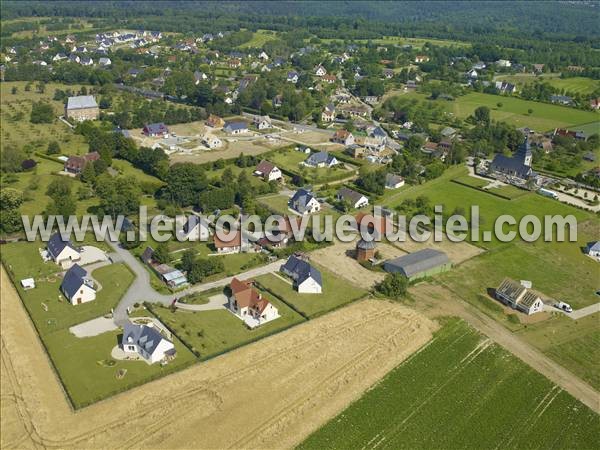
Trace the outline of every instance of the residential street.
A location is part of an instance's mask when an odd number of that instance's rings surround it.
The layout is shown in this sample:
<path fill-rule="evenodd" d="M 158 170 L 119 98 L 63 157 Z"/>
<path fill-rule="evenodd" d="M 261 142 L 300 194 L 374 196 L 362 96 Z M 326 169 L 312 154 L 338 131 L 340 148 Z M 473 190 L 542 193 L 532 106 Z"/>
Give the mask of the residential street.
<path fill-rule="evenodd" d="M 223 287 L 229 284 L 233 277 L 228 277 L 215 281 L 196 285 L 175 294 L 166 295 L 155 291 L 150 284 L 150 279 L 151 275 L 141 262 L 133 254 L 119 246 L 119 243 L 108 241 L 109 245 L 113 248 L 114 252 L 118 254 L 122 261 L 129 266 L 136 276 L 134 281 L 125 294 L 114 311 L 114 320 L 117 325 L 121 326 L 127 319 L 127 309 L 136 303 L 145 301 L 161 303 L 165 305 L 170 305 L 174 299 L 185 296 L 192 293 L 206 291 L 214 288 Z M 240 279 L 247 279 L 273 272 L 278 271 L 282 263 L 278 260 L 264 266 L 258 267 L 235 276 Z M 223 305 L 219 302 L 212 302 L 201 306 L 203 306 L 202 310 L 221 309 Z M 190 309 L 188 304 L 181 309 Z"/>

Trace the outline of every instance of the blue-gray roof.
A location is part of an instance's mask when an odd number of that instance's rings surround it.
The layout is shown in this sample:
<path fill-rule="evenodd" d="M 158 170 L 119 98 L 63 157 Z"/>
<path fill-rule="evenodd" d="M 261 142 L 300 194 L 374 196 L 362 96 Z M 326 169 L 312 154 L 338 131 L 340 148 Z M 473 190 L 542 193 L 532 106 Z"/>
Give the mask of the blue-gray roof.
<path fill-rule="evenodd" d="M 286 273 L 291 274 L 292 278 L 299 284 L 310 278 L 314 279 L 322 287 L 322 277 L 320 271 L 303 260 L 294 255 L 291 255 L 281 269 Z"/>
<path fill-rule="evenodd" d="M 84 278 L 86 277 L 87 273 L 83 268 L 76 264 L 75 264 L 66 272 L 61 285 L 61 289 L 70 300 L 85 282 Z"/>
<path fill-rule="evenodd" d="M 307 164 L 316 165 L 323 163 L 327 163 L 328 164 L 332 162 L 335 157 L 329 154 L 328 152 L 324 151 L 319 151 L 321 152 L 314 153 L 310 155 L 309 156 L 305 161 Z"/>
<path fill-rule="evenodd" d="M 51 236 L 47 244 L 47 248 L 52 257 L 56 259 L 64 249 L 64 248 L 68 246 L 75 249 L 68 239 L 64 239 L 60 233 L 56 233 Z"/>
<path fill-rule="evenodd" d="M 242 121 L 236 121 L 234 122 L 226 122 L 224 126 L 225 131 L 226 130 L 230 130 L 234 131 L 236 130 L 247 129 L 247 125 L 246 122 Z"/>
<path fill-rule="evenodd" d="M 298 202 L 303 206 L 306 206 L 314 196 L 311 192 L 305 189 L 302 188 L 295 192 L 295 193 L 291 199 L 291 204 Z"/>
<path fill-rule="evenodd" d="M 93 96 L 89 95 L 84 96 L 77 96 L 68 98 L 67 107 L 68 110 L 77 109 L 89 108 L 93 108 L 98 106 Z"/>
<path fill-rule="evenodd" d="M 159 123 L 148 124 L 145 126 L 145 130 L 150 134 L 159 134 L 168 133 L 168 129 L 166 125 L 163 122 Z"/>
<path fill-rule="evenodd" d="M 123 339 L 122 341 L 123 345 L 130 344 L 136 345 L 149 354 L 152 354 L 163 339 L 169 341 L 161 335 L 155 328 L 144 325 L 137 325 L 127 321 L 124 326 Z"/>
<path fill-rule="evenodd" d="M 450 264 L 450 261 L 448 257 L 444 252 L 430 248 L 425 248 L 425 249 L 384 262 L 384 269 L 388 272 L 399 272 L 408 277 L 415 275 L 446 264 Z"/>

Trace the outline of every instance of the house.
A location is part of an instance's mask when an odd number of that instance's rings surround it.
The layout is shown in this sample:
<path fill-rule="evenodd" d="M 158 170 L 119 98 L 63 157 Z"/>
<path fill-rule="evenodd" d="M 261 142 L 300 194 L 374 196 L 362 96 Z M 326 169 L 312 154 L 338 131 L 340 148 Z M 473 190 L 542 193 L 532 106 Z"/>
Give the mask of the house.
<path fill-rule="evenodd" d="M 322 77 L 322 80 L 329 84 L 332 84 L 336 82 L 337 81 L 337 77 L 335 75 L 329 74 L 327 74 Z"/>
<path fill-rule="evenodd" d="M 149 124 L 145 125 L 142 131 L 146 136 L 153 137 L 162 137 L 167 138 L 169 135 L 169 129 L 165 124 L 161 122 L 162 123 L 157 123 Z"/>
<path fill-rule="evenodd" d="M 48 256 L 57 264 L 63 267 L 63 269 L 70 267 L 73 261 L 79 261 L 81 258 L 81 254 L 78 249 L 75 248 L 68 239 L 64 239 L 60 233 L 55 233 L 49 238 L 47 246 Z"/>
<path fill-rule="evenodd" d="M 67 55 L 64 53 L 58 53 L 52 58 L 54 62 L 61 61 L 67 59 Z"/>
<path fill-rule="evenodd" d="M 307 293 L 318 294 L 322 293 L 323 285 L 322 277 L 320 271 L 308 263 L 308 262 L 297 255 L 291 255 L 288 259 L 285 264 L 281 266 L 281 272 L 285 274 L 294 280 L 294 286 L 299 293 Z"/>
<path fill-rule="evenodd" d="M 92 163 L 100 159 L 100 155 L 96 152 L 92 152 L 82 156 L 72 155 L 68 157 L 64 164 L 64 171 L 70 173 L 76 174 L 80 174 L 88 163 Z"/>
<path fill-rule="evenodd" d="M 355 209 L 361 208 L 369 204 L 369 199 L 364 195 L 349 188 L 343 187 L 337 192 L 336 197 L 338 201 L 348 202 L 351 207 Z"/>
<path fill-rule="evenodd" d="M 224 124 L 223 131 L 224 131 L 229 134 L 233 134 L 233 135 L 245 133 L 249 131 L 247 125 L 247 123 L 243 121 L 229 121 Z"/>
<path fill-rule="evenodd" d="M 376 152 L 380 152 L 384 150 L 385 148 L 385 142 L 372 137 L 366 137 L 363 142 L 363 146 L 368 150 Z"/>
<path fill-rule="evenodd" d="M 382 72 L 384 78 L 389 79 L 393 78 L 395 74 L 394 70 L 392 69 L 385 68 Z"/>
<path fill-rule="evenodd" d="M 332 142 L 334 142 L 342 144 L 346 146 L 354 144 L 354 137 L 351 132 L 348 131 L 344 129 L 340 129 L 335 132 L 332 138 Z"/>
<path fill-rule="evenodd" d="M 272 101 L 272 104 L 274 108 L 278 108 L 282 106 L 283 104 L 283 95 L 279 94 L 275 95 Z"/>
<path fill-rule="evenodd" d="M 196 70 L 194 73 L 194 74 L 195 85 L 197 85 L 202 81 L 204 81 L 208 79 L 208 76 L 203 72 Z"/>
<path fill-rule="evenodd" d="M 254 116 L 253 121 L 254 126 L 260 130 L 273 128 L 272 127 L 270 116 L 267 115 L 263 116 Z"/>
<path fill-rule="evenodd" d="M 212 114 L 211 113 L 206 121 L 206 125 L 215 128 L 223 128 L 225 121 L 220 117 Z"/>
<path fill-rule="evenodd" d="M 420 63 L 427 62 L 431 59 L 428 56 L 424 55 L 417 55 L 415 58 L 415 63 Z"/>
<path fill-rule="evenodd" d="M 246 281 L 242 281 L 234 277 L 229 286 L 231 293 L 228 299 L 228 309 L 239 318 L 244 321 L 249 328 L 253 328 L 276 319 L 280 317 L 278 310 L 273 304 L 263 297 L 259 291 L 255 289 L 251 280 Z"/>
<path fill-rule="evenodd" d="M 220 148 L 222 145 L 222 141 L 216 136 L 207 134 L 203 136 L 202 141 L 203 144 L 210 149 Z"/>
<path fill-rule="evenodd" d="M 242 64 L 240 59 L 236 58 L 233 58 L 229 60 L 228 63 L 229 68 L 236 69 L 240 67 L 241 65 Z"/>
<path fill-rule="evenodd" d="M 335 118 L 335 106 L 331 103 L 329 103 L 325 108 L 322 113 L 321 116 L 321 120 L 324 122 L 332 122 Z"/>
<path fill-rule="evenodd" d="M 83 57 L 81 57 L 79 63 L 84 66 L 90 66 L 94 64 L 93 58 L 85 56 Z"/>
<path fill-rule="evenodd" d="M 287 73 L 287 76 L 286 81 L 289 82 L 294 83 L 294 84 L 298 82 L 299 77 L 298 73 L 294 71 L 291 71 Z"/>
<path fill-rule="evenodd" d="M 103 67 L 107 67 L 111 65 L 112 63 L 109 57 L 101 57 L 98 62 L 99 66 Z"/>
<path fill-rule="evenodd" d="M 533 64 L 533 69 L 534 73 L 538 74 L 542 73 L 545 65 L 543 64 Z"/>
<path fill-rule="evenodd" d="M 500 59 L 495 62 L 495 65 L 501 68 L 507 68 L 511 67 L 512 64 L 511 61 L 503 59 Z"/>
<path fill-rule="evenodd" d="M 503 93 L 512 94 L 516 92 L 516 87 L 514 84 L 503 81 L 496 81 L 495 84 L 495 88 L 501 93 Z"/>
<path fill-rule="evenodd" d="M 75 63 L 79 63 L 80 61 L 80 57 L 77 55 L 72 53 L 72 54 L 69 55 L 68 60 L 71 62 Z"/>
<path fill-rule="evenodd" d="M 506 277 L 495 291 L 496 298 L 505 304 L 513 308 L 521 311 L 528 315 L 530 315 L 542 311 L 544 304 L 539 295 L 530 289 L 515 281 Z"/>
<path fill-rule="evenodd" d="M 181 229 L 180 236 L 182 240 L 197 241 L 207 241 L 209 237 L 210 233 L 208 222 L 204 219 L 195 215 L 188 216 Z"/>
<path fill-rule="evenodd" d="M 450 138 L 454 137 L 457 133 L 457 130 L 451 127 L 446 127 L 442 129 L 440 133 L 442 137 L 446 138 Z"/>
<path fill-rule="evenodd" d="M 585 249 L 585 253 L 590 256 L 593 257 L 600 258 L 600 241 L 594 241 L 596 242 L 592 242 L 588 243 Z"/>
<path fill-rule="evenodd" d="M 96 298 L 96 291 L 94 287 L 93 281 L 87 278 L 87 271 L 77 264 L 74 264 L 65 274 L 62 282 L 60 288 L 63 293 L 72 305 L 77 305 L 95 300 Z"/>
<path fill-rule="evenodd" d="M 474 80 L 478 78 L 478 74 L 477 70 L 473 68 L 469 71 L 468 71 L 466 75 L 468 79 Z"/>
<path fill-rule="evenodd" d="M 430 248 L 427 248 L 384 262 L 384 271 L 392 273 L 399 273 L 403 275 L 411 281 L 417 279 L 430 276 L 447 271 L 451 268 L 451 263 L 448 257 L 444 252 Z"/>
<path fill-rule="evenodd" d="M 258 56 L 258 58 L 267 61 L 265 60 L 269 60 L 269 56 L 267 55 L 265 51 L 262 51 Z"/>
<path fill-rule="evenodd" d="M 315 75 L 321 77 L 325 76 L 327 73 L 326 69 L 321 65 L 318 65 L 315 69 Z"/>
<path fill-rule="evenodd" d="M 356 118 L 362 118 L 367 117 L 369 113 L 369 109 L 364 105 L 360 104 L 361 105 L 340 105 L 339 110 L 345 117 Z"/>
<path fill-rule="evenodd" d="M 121 345 L 123 352 L 131 354 L 136 354 L 140 356 L 149 364 L 153 364 L 159 362 L 167 361 L 175 357 L 176 351 L 174 344 L 162 335 L 151 322 L 146 325 L 140 325 L 134 324 L 128 321 L 124 324 Z"/>
<path fill-rule="evenodd" d="M 574 104 L 574 102 L 572 98 L 568 96 L 562 95 L 551 95 L 550 98 L 551 103 L 555 103 L 569 106 Z"/>
<path fill-rule="evenodd" d="M 490 172 L 507 176 L 519 178 L 525 180 L 535 177 L 535 174 L 531 168 L 532 154 L 528 138 L 526 138 L 524 143 L 518 149 L 514 156 L 508 157 L 502 154 L 497 154 L 490 165 Z"/>
<path fill-rule="evenodd" d="M 304 189 L 300 189 L 295 192 L 291 199 L 289 203 L 290 207 L 301 214 L 308 214 L 320 211 L 320 206 L 321 206 L 319 202 L 310 191 Z"/>
<path fill-rule="evenodd" d="M 600 97 L 592 99 L 591 99 L 589 104 L 591 109 L 595 110 L 599 110 L 600 108 Z"/>
<path fill-rule="evenodd" d="M 251 247 L 250 243 L 245 240 L 242 243 L 242 233 L 238 230 L 231 230 L 226 236 L 226 241 L 219 238 L 219 233 L 215 233 L 214 238 L 214 245 L 216 249 L 218 254 L 238 253 L 246 251 Z"/>
<path fill-rule="evenodd" d="M 253 174 L 260 177 L 264 179 L 263 180 L 268 182 L 276 180 L 282 180 L 282 175 L 281 170 L 272 163 L 263 159 L 257 166 Z"/>
<path fill-rule="evenodd" d="M 93 95 L 86 95 L 84 96 L 77 96 L 68 98 L 65 108 L 65 118 L 75 120 L 81 122 L 87 120 L 94 120 L 98 119 L 99 113 L 99 108 Z"/>
<path fill-rule="evenodd" d="M 351 156 L 353 158 L 360 158 L 364 157 L 365 152 L 365 148 L 360 146 L 356 144 L 352 144 L 354 145 L 347 146 L 344 152 Z"/>
<path fill-rule="evenodd" d="M 385 188 L 390 189 L 397 189 L 403 186 L 404 186 L 405 182 L 404 178 L 402 176 L 390 173 L 389 172 L 386 176 L 385 184 Z"/>
<path fill-rule="evenodd" d="M 306 160 L 302 163 L 304 166 L 316 168 L 323 168 L 325 167 L 330 168 L 340 163 L 334 156 L 325 151 L 321 151 L 319 152 L 310 154 Z"/>
<path fill-rule="evenodd" d="M 587 135 L 582 131 L 573 131 L 566 129 L 562 129 L 558 128 L 556 129 L 555 129 L 552 135 L 553 139 L 558 136 L 563 137 L 567 137 L 579 140 L 585 140 L 587 139 Z"/>

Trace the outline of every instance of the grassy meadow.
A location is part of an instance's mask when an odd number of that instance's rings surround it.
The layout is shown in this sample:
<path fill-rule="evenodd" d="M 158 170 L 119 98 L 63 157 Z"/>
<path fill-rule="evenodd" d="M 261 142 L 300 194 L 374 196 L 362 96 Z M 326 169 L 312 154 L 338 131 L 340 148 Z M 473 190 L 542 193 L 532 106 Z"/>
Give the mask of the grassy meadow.
<path fill-rule="evenodd" d="M 335 449 L 376 447 L 380 449 L 419 448 L 593 448 L 600 432 L 600 423 L 595 413 L 502 348 L 494 344 L 457 319 L 451 319 L 424 348 L 396 368 L 364 395 L 300 444 L 299 449 Z"/>

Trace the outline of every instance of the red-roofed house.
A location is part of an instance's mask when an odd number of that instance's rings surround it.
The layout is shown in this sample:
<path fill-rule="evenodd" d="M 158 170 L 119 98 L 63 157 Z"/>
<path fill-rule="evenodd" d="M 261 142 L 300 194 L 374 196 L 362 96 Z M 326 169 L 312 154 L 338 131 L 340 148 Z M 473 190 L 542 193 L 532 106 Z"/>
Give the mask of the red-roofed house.
<path fill-rule="evenodd" d="M 251 280 L 243 281 L 233 278 L 230 284 L 231 295 L 229 297 L 228 309 L 239 318 L 245 322 L 248 327 L 253 328 L 280 317 L 277 308 L 261 295 L 259 291 L 255 289 Z"/>
<path fill-rule="evenodd" d="M 83 170 L 86 165 L 100 159 L 100 155 L 96 152 L 92 152 L 82 156 L 73 155 L 68 158 L 64 165 L 64 171 L 76 174 L 80 174 Z"/>
<path fill-rule="evenodd" d="M 272 163 L 263 159 L 257 166 L 254 172 L 255 175 L 260 176 L 264 180 L 268 182 L 275 180 L 282 180 L 282 174 L 279 168 Z"/>

